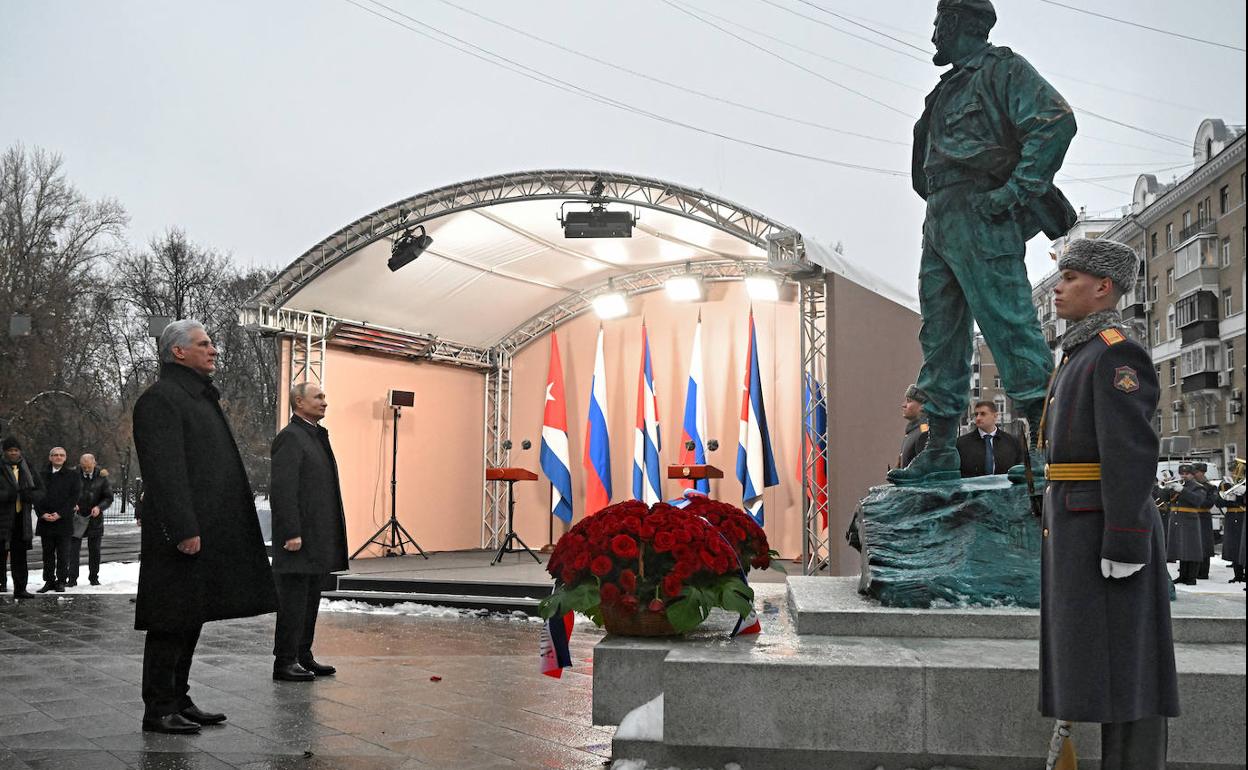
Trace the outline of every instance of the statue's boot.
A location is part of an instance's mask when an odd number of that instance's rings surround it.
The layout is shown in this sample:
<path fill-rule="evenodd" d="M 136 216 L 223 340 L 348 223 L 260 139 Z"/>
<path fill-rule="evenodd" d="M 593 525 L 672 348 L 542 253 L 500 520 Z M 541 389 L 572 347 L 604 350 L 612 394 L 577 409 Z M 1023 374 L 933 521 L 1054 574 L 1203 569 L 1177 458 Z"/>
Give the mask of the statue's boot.
<path fill-rule="evenodd" d="M 1044 451 L 1038 447 L 1040 436 L 1039 424 L 1044 408 L 1044 398 L 1032 401 L 1022 406 L 1022 412 L 1029 426 L 1027 444 L 1033 480 L 1038 492 L 1042 491 L 1045 481 L 1045 468 Z M 1007 472 L 1008 478 L 1014 483 L 1026 483 L 1026 465 L 1020 464 L 1011 467 Z"/>
<path fill-rule="evenodd" d="M 957 425 L 957 418 L 949 417 L 929 417 L 929 427 L 927 445 L 906 467 L 890 470 L 887 475 L 888 482 L 899 485 L 917 485 L 929 483 L 956 480 L 960 478 L 960 457 L 956 447 Z"/>

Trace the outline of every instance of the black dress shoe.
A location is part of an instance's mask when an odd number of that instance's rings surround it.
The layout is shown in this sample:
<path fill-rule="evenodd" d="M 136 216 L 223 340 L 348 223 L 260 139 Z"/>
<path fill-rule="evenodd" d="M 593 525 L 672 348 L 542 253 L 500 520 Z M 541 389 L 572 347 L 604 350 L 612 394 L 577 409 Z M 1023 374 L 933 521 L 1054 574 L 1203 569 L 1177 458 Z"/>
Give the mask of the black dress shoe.
<path fill-rule="evenodd" d="M 193 705 L 184 709 L 180 713 L 181 716 L 190 721 L 202 725 L 215 725 L 226 721 L 227 716 L 223 713 L 212 713 L 203 711 L 198 707 Z"/>
<path fill-rule="evenodd" d="M 97 578 L 90 578 L 89 583 L 93 586 L 97 586 L 101 585 L 100 580 Z"/>
<path fill-rule="evenodd" d="M 55 585 L 52 583 L 45 583 L 42 587 L 36 590 L 36 593 L 41 594 L 53 591 L 55 589 Z"/>
<path fill-rule="evenodd" d="M 333 676 L 336 672 L 336 667 L 329 665 L 324 665 L 317 662 L 314 658 L 310 658 L 301 659 L 299 663 L 302 667 L 317 676 Z"/>
<path fill-rule="evenodd" d="M 277 665 L 273 668 L 272 680 L 281 681 L 303 682 L 315 680 L 315 675 L 297 663 L 288 663 L 290 664 Z"/>
<path fill-rule="evenodd" d="M 62 593 L 65 592 L 66 588 L 65 584 L 61 583 L 57 583 L 52 586 L 54 592 Z"/>
<path fill-rule="evenodd" d="M 15 599 L 20 598 L 34 598 L 34 594 L 23 588 L 19 590 L 15 590 L 13 595 Z"/>
<path fill-rule="evenodd" d="M 191 734 L 200 732 L 200 725 L 187 719 L 180 714 L 176 713 L 159 717 L 151 718 L 145 717 L 142 722 L 142 728 L 144 732 L 152 732 L 172 734 Z"/>
<path fill-rule="evenodd" d="M 77 583 L 77 579 L 71 579 L 66 581 L 65 586 L 68 587 L 76 587 Z"/>

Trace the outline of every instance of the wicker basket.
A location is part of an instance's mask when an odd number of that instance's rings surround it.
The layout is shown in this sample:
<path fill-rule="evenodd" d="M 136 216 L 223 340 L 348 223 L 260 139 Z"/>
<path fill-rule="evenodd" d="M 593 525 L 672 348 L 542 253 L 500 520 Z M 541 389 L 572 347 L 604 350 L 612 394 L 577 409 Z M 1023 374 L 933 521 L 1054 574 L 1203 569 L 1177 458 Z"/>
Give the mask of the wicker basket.
<path fill-rule="evenodd" d="M 604 625 L 608 633 L 625 636 L 646 637 L 678 636 L 678 634 L 666 617 L 665 613 L 656 613 L 643 608 L 634 614 L 627 614 L 613 606 L 602 606 Z"/>

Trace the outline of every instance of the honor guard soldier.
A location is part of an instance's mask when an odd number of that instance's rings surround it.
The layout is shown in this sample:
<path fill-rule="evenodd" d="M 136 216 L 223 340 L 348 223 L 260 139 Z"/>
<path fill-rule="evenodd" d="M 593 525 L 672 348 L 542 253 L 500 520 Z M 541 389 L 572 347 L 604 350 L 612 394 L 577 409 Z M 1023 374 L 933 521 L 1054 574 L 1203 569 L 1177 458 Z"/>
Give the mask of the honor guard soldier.
<path fill-rule="evenodd" d="M 1170 484 L 1170 525 L 1167 538 L 1167 561 L 1179 561 L 1179 573 L 1174 582 L 1178 584 L 1195 585 L 1205 552 L 1201 527 L 1201 512 L 1207 513 L 1211 502 L 1208 489 L 1194 478 L 1192 464 L 1185 463 L 1178 466 L 1179 480 Z"/>
<path fill-rule="evenodd" d="M 904 468 L 912 461 L 915 456 L 925 448 L 927 442 L 928 422 L 922 417 L 923 401 L 916 385 L 912 384 L 906 390 L 903 400 L 901 412 L 903 417 L 908 420 L 896 468 Z"/>
<path fill-rule="evenodd" d="M 1040 429 L 1048 480 L 1043 507 L 1040 663 L 1040 707 L 1043 714 L 1058 720 L 1101 723 L 1103 770 L 1164 770 L 1167 744 L 1167 718 L 1180 715 L 1161 518 L 1151 496 L 1160 442 L 1151 424 L 1160 392 L 1150 353 L 1125 335 L 1115 305 L 1134 285 L 1139 261 L 1131 248 L 1111 241 L 1074 239 L 1060 261 L 1054 302 L 1058 316 L 1070 322 L 1062 341 L 1062 359 L 1053 376 Z"/>
<path fill-rule="evenodd" d="M 1211 560 L 1216 552 L 1212 519 L 1212 507 L 1218 502 L 1217 489 L 1206 477 L 1207 469 L 1207 464 L 1202 462 L 1193 462 L 1192 467 L 1193 479 L 1207 490 L 1207 504 L 1205 508 L 1199 515 L 1202 550 L 1203 555 L 1197 577 L 1203 580 L 1209 579 Z"/>
<path fill-rule="evenodd" d="M 1236 458 L 1231 475 L 1231 480 L 1223 482 L 1223 487 L 1219 492 L 1219 505 L 1224 513 L 1222 552 L 1222 558 L 1232 564 L 1233 576 L 1229 582 L 1244 582 L 1245 578 L 1243 557 L 1241 546 L 1245 514 L 1245 498 L 1244 459 Z"/>

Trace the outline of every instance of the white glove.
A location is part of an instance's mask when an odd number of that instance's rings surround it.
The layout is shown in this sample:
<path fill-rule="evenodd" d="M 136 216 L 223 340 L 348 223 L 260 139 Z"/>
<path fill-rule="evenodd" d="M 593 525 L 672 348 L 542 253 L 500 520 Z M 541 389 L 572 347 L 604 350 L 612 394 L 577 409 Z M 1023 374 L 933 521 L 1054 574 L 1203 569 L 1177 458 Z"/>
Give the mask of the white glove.
<path fill-rule="evenodd" d="M 1100 564 L 1103 577 L 1119 579 L 1129 577 L 1142 569 L 1146 564 L 1125 563 L 1103 559 L 1102 558 Z"/>
<path fill-rule="evenodd" d="M 1227 500 L 1232 500 L 1244 494 L 1245 490 L 1245 482 L 1242 481 L 1237 484 L 1219 493 L 1222 499 Z"/>
<path fill-rule="evenodd" d="M 1184 486 L 1183 482 L 1179 481 L 1173 481 L 1166 485 L 1167 489 L 1174 492 L 1178 492 L 1183 490 Z"/>

